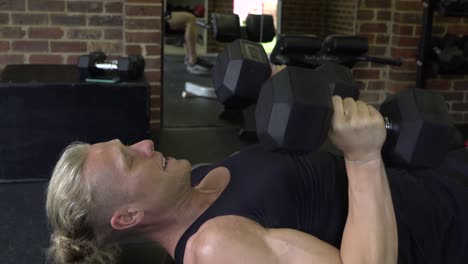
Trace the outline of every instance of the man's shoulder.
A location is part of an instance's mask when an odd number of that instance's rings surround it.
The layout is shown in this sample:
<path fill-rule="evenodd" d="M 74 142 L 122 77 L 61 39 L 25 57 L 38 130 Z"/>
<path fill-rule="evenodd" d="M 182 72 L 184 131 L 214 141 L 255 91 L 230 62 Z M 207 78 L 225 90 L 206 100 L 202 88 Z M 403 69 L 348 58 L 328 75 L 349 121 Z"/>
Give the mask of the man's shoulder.
<path fill-rule="evenodd" d="M 258 247 L 263 248 L 264 244 L 264 237 L 266 229 L 255 222 L 246 218 L 238 216 L 222 216 L 211 219 L 204 223 L 196 233 L 188 240 L 184 259 L 184 263 L 219 263 L 222 259 L 224 263 L 236 263 L 231 261 L 238 254 L 243 254 L 250 248 Z M 248 243 L 245 242 L 247 239 Z"/>

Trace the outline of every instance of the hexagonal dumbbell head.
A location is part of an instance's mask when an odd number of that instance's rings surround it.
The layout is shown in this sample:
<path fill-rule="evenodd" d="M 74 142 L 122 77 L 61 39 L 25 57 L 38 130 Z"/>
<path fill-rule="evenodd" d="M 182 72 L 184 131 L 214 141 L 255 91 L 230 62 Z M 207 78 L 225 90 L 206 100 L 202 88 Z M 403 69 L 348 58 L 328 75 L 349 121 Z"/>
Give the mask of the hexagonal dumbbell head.
<path fill-rule="evenodd" d="M 430 91 L 415 88 L 406 90 L 394 96 L 389 97 L 380 107 L 381 114 L 389 119 L 387 137 L 383 149 L 383 156 L 388 165 L 394 165 L 408 167 L 435 167 L 443 161 L 450 147 L 455 131 L 452 119 L 447 110 L 446 104 L 442 96 L 436 94 Z"/>
<path fill-rule="evenodd" d="M 244 40 L 236 40 L 228 45 L 218 56 L 213 75 L 214 88 L 219 101 L 228 107 L 241 108 L 256 102 L 262 83 L 271 76 L 271 69 L 268 58 L 263 48 L 260 44 Z"/>
<path fill-rule="evenodd" d="M 270 150 L 284 150 L 304 152 L 315 151 L 323 144 L 327 137 L 333 111 L 330 97 L 338 91 L 348 91 L 344 88 L 355 89 L 349 94 L 355 94 L 359 92 L 353 81 L 348 68 L 335 64 L 325 64 L 315 70 L 295 67 L 287 67 L 264 83 L 257 103 L 256 116 L 257 135 L 261 143 Z"/>

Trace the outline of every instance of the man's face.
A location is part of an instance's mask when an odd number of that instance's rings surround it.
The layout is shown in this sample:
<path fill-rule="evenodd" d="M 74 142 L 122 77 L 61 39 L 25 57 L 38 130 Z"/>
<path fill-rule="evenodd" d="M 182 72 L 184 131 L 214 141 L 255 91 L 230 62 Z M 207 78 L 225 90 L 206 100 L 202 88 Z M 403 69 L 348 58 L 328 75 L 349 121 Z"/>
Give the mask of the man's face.
<path fill-rule="evenodd" d="M 183 191 L 190 187 L 190 178 L 191 166 L 189 162 L 185 160 L 177 160 L 173 158 L 164 157 L 162 153 L 155 151 L 153 142 L 150 140 L 145 140 L 130 146 L 125 146 L 118 140 L 111 141 L 92 145 L 89 150 L 85 168 L 85 175 L 96 175 L 96 179 L 90 179 L 99 185 L 98 190 L 103 191 L 108 191 L 115 190 L 114 196 L 126 197 L 125 202 L 146 211 L 151 211 L 156 210 L 160 212 L 171 207 L 183 193 Z"/>

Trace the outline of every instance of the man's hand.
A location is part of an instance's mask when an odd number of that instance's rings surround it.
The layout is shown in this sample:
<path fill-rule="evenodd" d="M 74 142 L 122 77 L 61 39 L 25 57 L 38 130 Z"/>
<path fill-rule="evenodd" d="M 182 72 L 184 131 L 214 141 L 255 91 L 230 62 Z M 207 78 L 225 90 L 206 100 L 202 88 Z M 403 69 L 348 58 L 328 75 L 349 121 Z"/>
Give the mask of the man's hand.
<path fill-rule="evenodd" d="M 345 157 L 348 161 L 355 162 L 365 162 L 381 158 L 381 149 L 386 137 L 386 132 L 383 119 L 381 115 L 375 108 L 360 101 L 355 101 L 351 98 L 342 99 L 340 96 L 333 96 L 332 100 L 334 109 L 334 114 L 332 118 L 332 124 L 329 133 L 329 137 L 336 147 L 343 151 Z"/>

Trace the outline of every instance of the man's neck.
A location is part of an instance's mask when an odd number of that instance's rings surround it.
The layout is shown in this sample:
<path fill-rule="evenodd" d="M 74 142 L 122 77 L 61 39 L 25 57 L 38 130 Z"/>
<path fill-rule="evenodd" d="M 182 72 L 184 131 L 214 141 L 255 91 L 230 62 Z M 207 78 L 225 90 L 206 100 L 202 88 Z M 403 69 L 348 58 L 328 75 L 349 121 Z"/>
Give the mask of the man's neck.
<path fill-rule="evenodd" d="M 167 220 L 159 222 L 155 225 L 162 228 L 158 228 L 148 236 L 150 239 L 156 241 L 164 247 L 170 255 L 174 258 L 175 249 L 179 240 L 183 234 L 193 223 L 200 216 L 209 208 L 224 190 L 228 184 L 230 179 L 230 175 L 227 169 L 222 167 L 218 167 L 209 172 L 197 187 L 191 189 L 184 197 L 179 205 L 174 207 L 174 209 L 165 219 Z"/>

